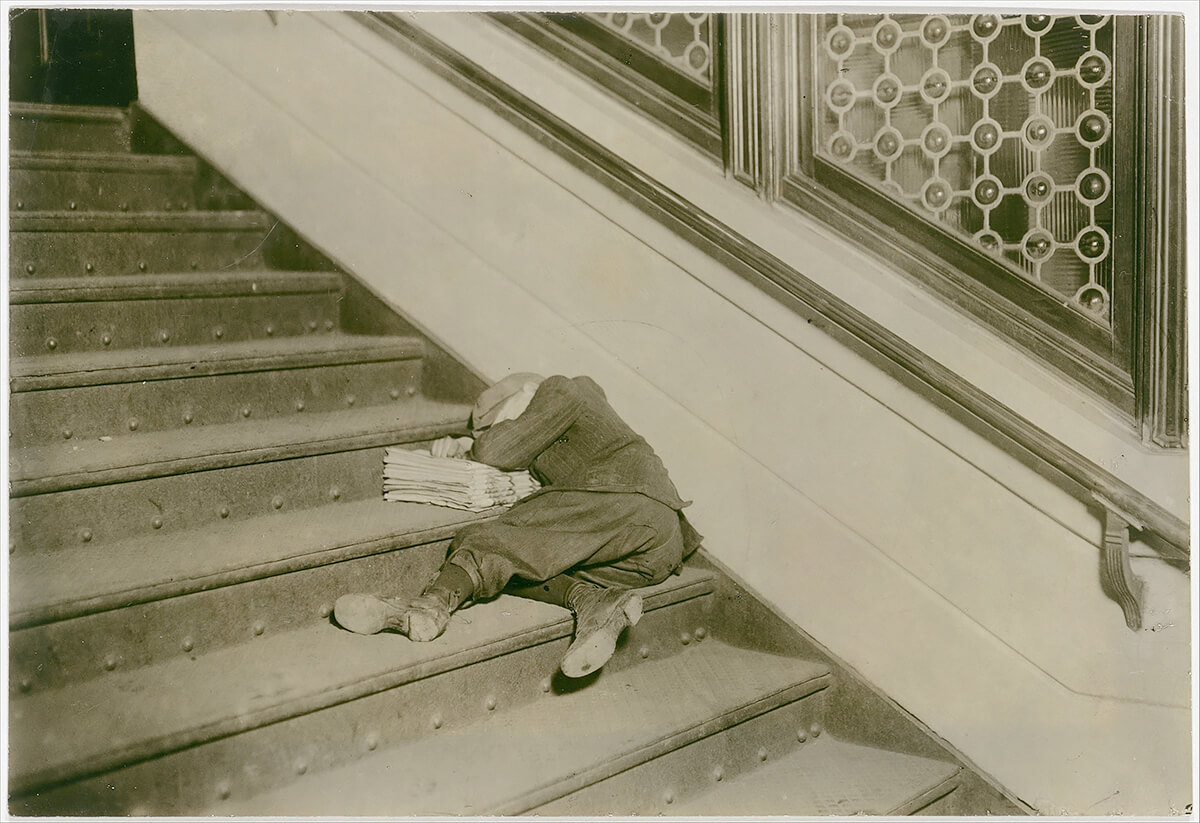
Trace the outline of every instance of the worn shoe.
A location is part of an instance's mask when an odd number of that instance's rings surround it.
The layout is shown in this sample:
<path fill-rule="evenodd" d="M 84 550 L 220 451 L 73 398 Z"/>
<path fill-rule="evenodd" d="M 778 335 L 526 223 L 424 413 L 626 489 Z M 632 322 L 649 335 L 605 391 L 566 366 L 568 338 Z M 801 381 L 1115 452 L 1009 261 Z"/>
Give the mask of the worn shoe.
<path fill-rule="evenodd" d="M 613 655 L 618 638 L 625 629 L 636 625 L 643 613 L 642 598 L 633 590 L 604 589 L 588 584 L 579 584 L 570 592 L 569 603 L 576 616 L 576 628 L 574 640 L 561 661 L 560 668 L 565 676 L 573 678 L 582 677 L 600 669 Z"/>
<path fill-rule="evenodd" d="M 450 612 L 443 598 L 427 593 L 405 603 L 385 600 L 368 595 L 358 594 L 343 595 L 335 603 L 334 616 L 337 623 L 347 630 L 361 634 L 373 634 L 386 630 L 397 631 L 415 641 L 425 642 L 433 640 L 442 634 L 449 622 Z"/>

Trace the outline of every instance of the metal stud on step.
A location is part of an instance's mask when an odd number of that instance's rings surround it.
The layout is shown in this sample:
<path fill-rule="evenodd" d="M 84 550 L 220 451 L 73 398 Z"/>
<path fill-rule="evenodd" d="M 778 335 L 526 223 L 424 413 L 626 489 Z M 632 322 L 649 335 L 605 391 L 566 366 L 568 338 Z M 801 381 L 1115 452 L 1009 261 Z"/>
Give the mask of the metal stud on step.
<path fill-rule="evenodd" d="M 298 400 L 295 404 L 295 408 L 297 412 L 302 412 L 305 408 L 305 404 L 303 400 Z"/>
<path fill-rule="evenodd" d="M 103 664 L 106 671 L 113 671 L 117 666 L 118 660 L 115 654 L 110 654 L 105 657 Z"/>
<path fill-rule="evenodd" d="M 129 206 L 127 202 L 123 202 L 118 205 L 119 210 L 123 212 L 129 210 Z"/>
<path fill-rule="evenodd" d="M 23 210 L 24 208 L 24 202 L 19 200 L 16 203 L 15 208 L 18 210 Z"/>
<path fill-rule="evenodd" d="M 371 733 L 366 737 L 365 743 L 367 750 L 372 751 L 377 749 L 379 741 L 378 735 L 375 733 Z"/>
<path fill-rule="evenodd" d="M 436 729 L 440 729 L 444 723 L 444 719 L 440 713 L 435 713 L 431 719 L 431 724 L 432 728 Z"/>
<path fill-rule="evenodd" d="M 813 722 L 809 728 L 809 733 L 812 738 L 818 738 L 822 732 L 822 728 L 819 723 Z"/>
<path fill-rule="evenodd" d="M 28 274 L 32 274 L 36 271 L 36 267 L 32 262 L 26 265 L 25 269 Z"/>
<path fill-rule="evenodd" d="M 414 396 L 417 392 L 417 386 L 409 386 L 406 390 L 406 394 L 410 397 Z"/>
<path fill-rule="evenodd" d="M 192 260 L 189 264 L 191 269 L 194 270 L 198 269 L 198 261 Z"/>
<path fill-rule="evenodd" d="M 311 331 L 315 331 L 318 327 L 318 324 L 316 320 L 310 320 L 308 326 Z"/>
<path fill-rule="evenodd" d="M 707 630 L 703 627 L 699 627 L 695 630 L 694 635 L 696 640 L 699 641 L 703 640 L 707 635 Z"/>
<path fill-rule="evenodd" d="M 768 753 L 766 748 L 760 748 L 757 754 L 759 761 L 764 762 L 768 759 Z"/>
<path fill-rule="evenodd" d="M 717 782 L 721 782 L 724 777 L 724 770 L 722 765 L 719 764 L 713 768 L 713 779 Z"/>
<path fill-rule="evenodd" d="M 319 616 L 323 619 L 329 618 L 333 611 L 333 605 L 329 603 L 322 603 L 319 608 Z"/>
<path fill-rule="evenodd" d="M 190 636 L 184 638 L 181 643 L 181 649 L 185 652 L 191 652 L 194 647 L 194 640 Z"/>
<path fill-rule="evenodd" d="M 138 261 L 138 267 L 139 271 L 144 272 L 148 269 L 146 262 L 142 261 Z"/>
<path fill-rule="evenodd" d="M 265 624 L 261 621 L 257 621 L 252 625 L 252 630 L 255 636 L 260 636 L 264 634 L 265 630 Z"/>
<path fill-rule="evenodd" d="M 663 799 L 665 803 L 669 805 L 674 803 L 676 796 L 674 790 L 668 788 L 663 795 Z"/>
<path fill-rule="evenodd" d="M 334 321 L 328 318 L 325 322 L 325 327 L 326 331 L 332 331 L 334 327 Z"/>
<path fill-rule="evenodd" d="M 308 769 L 308 765 L 306 761 L 302 760 L 297 760 L 294 765 L 294 770 L 297 775 L 304 775 Z"/>
<path fill-rule="evenodd" d="M 549 693 L 551 689 L 552 684 L 551 679 L 547 677 L 542 680 L 540 684 L 541 689 L 543 693 Z"/>
<path fill-rule="evenodd" d="M 195 418 L 193 414 L 190 410 L 184 412 L 182 419 L 185 424 L 191 424 Z"/>
<path fill-rule="evenodd" d="M 93 538 L 93 534 L 91 530 L 86 528 L 81 530 L 79 534 L 81 541 L 86 543 L 91 541 Z"/>
<path fill-rule="evenodd" d="M 646 646 L 642 646 L 639 650 L 639 654 L 641 658 L 645 659 L 649 657 L 650 653 L 650 649 Z"/>
<path fill-rule="evenodd" d="M 219 798 L 223 800 L 228 799 L 231 795 L 231 786 L 228 781 L 223 781 L 218 784 L 216 791 Z"/>
<path fill-rule="evenodd" d="M 137 430 L 139 426 L 139 421 L 135 418 L 130 418 L 127 424 L 128 428 L 131 432 Z"/>
<path fill-rule="evenodd" d="M 277 510 L 282 508 L 284 504 L 284 499 L 280 496 L 275 496 L 271 502 L 273 508 Z"/>
<path fill-rule="evenodd" d="M 102 344 L 106 346 L 111 344 L 112 338 L 110 334 L 103 334 L 101 339 Z"/>
<path fill-rule="evenodd" d="M 46 344 L 47 348 L 51 350 L 55 350 L 58 344 L 56 339 L 52 337 L 46 340 Z"/>
<path fill-rule="evenodd" d="M 398 399 L 400 396 L 400 392 L 397 388 L 392 388 L 389 392 L 390 397 L 394 400 Z"/>
<path fill-rule="evenodd" d="M 251 413 L 251 409 L 248 407 L 243 407 L 241 410 L 241 415 L 245 418 L 250 417 Z"/>
<path fill-rule="evenodd" d="M 227 507 L 220 507 L 219 514 L 222 519 L 227 519 L 230 515 L 230 509 Z"/>
<path fill-rule="evenodd" d="M 170 333 L 166 330 L 161 330 L 159 336 L 161 342 L 165 343 L 170 340 Z"/>
<path fill-rule="evenodd" d="M 797 741 L 801 743 L 806 742 L 808 738 L 808 734 L 806 730 L 802 727 L 797 730 L 796 737 Z"/>
<path fill-rule="evenodd" d="M 27 678 L 21 678 L 18 684 L 19 691 L 23 693 L 29 693 L 32 688 L 32 682 Z"/>
<path fill-rule="evenodd" d="M 680 640 L 682 644 L 686 646 L 690 643 L 691 639 L 691 635 L 687 632 L 683 632 L 680 636 Z"/>
<path fill-rule="evenodd" d="M 62 430 L 62 435 L 64 439 L 71 439 L 73 433 L 71 429 L 67 428 Z"/>
<path fill-rule="evenodd" d="M 330 490 L 329 495 L 331 499 L 335 501 L 340 500 L 342 493 L 339 487 L 334 486 Z"/>
<path fill-rule="evenodd" d="M 221 327 L 216 327 L 213 331 L 213 335 L 215 339 L 222 339 L 224 336 L 224 329 Z"/>
<path fill-rule="evenodd" d="M 152 520 L 152 527 L 157 530 L 157 529 L 161 529 L 163 525 L 163 521 L 161 517 L 157 517 Z"/>
<path fill-rule="evenodd" d="M 346 398 L 346 402 L 348 406 L 354 406 L 356 402 L 356 397 L 353 395 L 348 395 Z"/>
<path fill-rule="evenodd" d="M 267 324 L 265 328 L 265 332 L 267 336 L 272 336 L 275 330 L 273 324 Z"/>
<path fill-rule="evenodd" d="M 497 699 L 493 696 L 489 695 L 485 700 L 485 706 L 488 711 L 494 711 L 497 705 Z"/>
<path fill-rule="evenodd" d="M 77 203 L 74 201 L 70 201 L 69 204 L 69 210 L 73 211 L 77 209 Z"/>
<path fill-rule="evenodd" d="M 85 271 L 88 273 L 94 273 L 94 264 L 90 263 L 85 263 Z"/>

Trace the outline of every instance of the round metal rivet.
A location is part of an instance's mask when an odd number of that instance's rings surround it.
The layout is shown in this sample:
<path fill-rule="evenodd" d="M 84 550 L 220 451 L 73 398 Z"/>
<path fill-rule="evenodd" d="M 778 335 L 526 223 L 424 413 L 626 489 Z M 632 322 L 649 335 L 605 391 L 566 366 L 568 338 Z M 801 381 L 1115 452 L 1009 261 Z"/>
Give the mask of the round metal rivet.
<path fill-rule="evenodd" d="M 84 529 L 79 532 L 82 542 L 89 542 L 93 539 L 93 534 L 91 530 L 87 529 Z"/>
<path fill-rule="evenodd" d="M 265 631 L 265 625 L 262 621 L 258 621 L 254 623 L 252 628 L 255 636 L 261 636 Z"/>
<path fill-rule="evenodd" d="M 164 210 L 166 211 L 170 211 L 172 207 L 171 201 L 167 201 L 164 205 Z"/>
<path fill-rule="evenodd" d="M 274 329 L 273 325 L 269 324 L 265 328 L 265 332 L 268 336 L 272 336 L 274 333 Z"/>
<path fill-rule="evenodd" d="M 495 696 L 488 696 L 485 701 L 485 705 L 488 711 L 492 711 L 496 708 L 497 702 Z"/>
<path fill-rule="evenodd" d="M 248 418 L 251 414 L 251 409 L 248 407 L 244 407 L 240 410 L 243 417 Z"/>
<path fill-rule="evenodd" d="M 803 743 L 808 739 L 808 732 L 803 728 L 798 729 L 796 734 L 796 738 L 798 742 Z"/>
<path fill-rule="evenodd" d="M 122 211 L 127 211 L 129 208 L 128 203 L 123 202 L 119 204 L 119 210 Z"/>
<path fill-rule="evenodd" d="M 316 330 L 318 326 L 317 320 L 310 320 L 308 326 L 310 330 Z"/>
<path fill-rule="evenodd" d="M 194 647 L 194 640 L 190 637 L 185 637 L 181 643 L 181 647 L 184 652 L 191 652 Z"/>
<path fill-rule="evenodd" d="M 340 499 L 342 495 L 340 488 L 334 487 L 330 489 L 329 495 L 332 500 L 336 501 Z"/>
<path fill-rule="evenodd" d="M 688 645 L 691 640 L 691 634 L 685 632 L 680 635 L 680 640 L 683 645 Z"/>
<path fill-rule="evenodd" d="M 703 640 L 707 636 L 707 632 L 706 628 L 702 627 L 698 627 L 694 632 L 694 636 L 697 641 Z"/>
<path fill-rule="evenodd" d="M 321 618 L 328 618 L 333 612 L 333 605 L 329 603 L 322 603 L 319 609 L 319 614 Z"/>
<path fill-rule="evenodd" d="M 128 427 L 130 431 L 136 431 L 139 425 L 139 421 L 135 418 L 131 418 L 128 422 Z"/>
<path fill-rule="evenodd" d="M 224 335 L 224 331 L 222 327 L 218 327 L 214 329 L 213 334 L 216 339 L 222 339 Z"/>
<path fill-rule="evenodd" d="M 70 201 L 68 206 L 70 210 L 76 210 L 77 208 L 77 203 L 74 201 Z"/>
<path fill-rule="evenodd" d="M 379 741 L 377 735 L 373 734 L 367 737 L 366 742 L 366 748 L 371 751 L 376 750 Z"/>
<path fill-rule="evenodd" d="M 28 274 L 33 274 L 36 270 L 36 266 L 32 263 L 28 263 L 25 268 Z"/>
<path fill-rule="evenodd" d="M 347 406 L 354 406 L 356 402 L 356 397 L 353 395 L 348 395 L 346 398 Z"/>
<path fill-rule="evenodd" d="M 46 344 L 48 349 L 53 350 L 57 348 L 57 340 L 54 338 L 47 338 Z"/>
<path fill-rule="evenodd" d="M 90 263 L 85 263 L 85 271 L 89 273 L 94 272 L 94 264 Z"/>
<path fill-rule="evenodd" d="M 62 435 L 64 439 L 69 439 L 74 435 L 71 429 L 67 428 L 62 430 Z"/>
<path fill-rule="evenodd" d="M 400 396 L 400 392 L 397 388 L 393 388 L 389 390 L 389 394 L 392 399 L 398 399 Z"/>
<path fill-rule="evenodd" d="M 814 738 L 819 737 L 822 731 L 821 727 L 818 723 L 814 722 L 809 726 L 809 732 L 810 736 Z"/>
<path fill-rule="evenodd" d="M 217 790 L 218 796 L 222 799 L 228 799 L 231 795 L 231 785 L 227 782 L 223 782 L 218 785 Z"/>
<path fill-rule="evenodd" d="M 439 714 L 434 714 L 431 720 L 431 724 L 434 729 L 440 729 L 443 724 L 443 717 Z"/>
<path fill-rule="evenodd" d="M 300 400 L 295 403 L 296 412 L 297 410 L 299 412 L 305 410 L 305 404 L 302 400 Z"/>
<path fill-rule="evenodd" d="M 280 509 L 284 505 L 284 501 L 282 497 L 277 496 L 272 499 L 272 505 L 276 510 Z"/>
<path fill-rule="evenodd" d="M 298 775 L 303 775 L 308 771 L 308 766 L 306 762 L 302 760 L 297 760 L 294 766 L 295 773 Z"/>
<path fill-rule="evenodd" d="M 192 412 L 188 411 L 183 414 L 183 421 L 185 424 L 189 424 L 193 422 L 194 416 Z"/>
<path fill-rule="evenodd" d="M 552 685 L 550 678 L 544 678 L 540 684 L 541 689 L 543 693 L 549 693 L 551 689 Z"/>
<path fill-rule="evenodd" d="M 221 518 L 228 518 L 230 514 L 230 509 L 227 507 L 222 507 L 219 512 Z"/>
<path fill-rule="evenodd" d="M 101 340 L 102 344 L 106 346 L 111 344 L 112 338 L 110 334 L 103 334 Z"/>
<path fill-rule="evenodd" d="M 8 546 L 9 553 L 11 554 L 15 553 L 16 547 L 16 541 L 10 539 Z"/>
<path fill-rule="evenodd" d="M 325 320 L 325 329 L 330 332 L 334 327 L 334 322 L 330 319 Z"/>
<path fill-rule="evenodd" d="M 152 527 L 155 529 L 159 529 L 163 526 L 163 522 L 162 518 L 155 517 L 152 522 Z"/>
<path fill-rule="evenodd" d="M 768 757 L 768 751 L 764 748 L 760 748 L 757 753 L 759 761 L 766 761 Z"/>
<path fill-rule="evenodd" d="M 170 335 L 168 331 L 164 330 L 161 331 L 159 336 L 161 341 L 165 343 L 169 341 Z"/>
<path fill-rule="evenodd" d="M 649 657 L 650 653 L 650 649 L 646 646 L 642 646 L 639 650 L 639 655 L 644 659 Z"/>
<path fill-rule="evenodd" d="M 143 261 L 138 261 L 138 269 L 144 273 L 147 269 L 147 264 Z"/>
<path fill-rule="evenodd" d="M 113 671 L 117 665 L 117 656 L 110 654 L 104 658 L 104 668 L 108 671 Z"/>
<path fill-rule="evenodd" d="M 409 386 L 406 390 L 406 394 L 410 397 L 414 396 L 417 392 L 417 386 Z"/>
<path fill-rule="evenodd" d="M 723 780 L 724 776 L 724 771 L 722 765 L 717 765 L 713 771 L 713 777 L 715 781 L 719 782 Z"/>
<path fill-rule="evenodd" d="M 28 693 L 32 688 L 32 682 L 27 678 L 22 678 L 19 682 L 18 686 L 20 691 L 23 693 Z"/>
<path fill-rule="evenodd" d="M 673 790 L 668 789 L 668 790 L 664 792 L 663 798 L 665 803 L 669 805 L 674 803 L 675 799 L 675 794 Z"/>
<path fill-rule="evenodd" d="M 24 206 L 24 205 L 23 201 L 17 201 L 16 204 L 16 209 L 19 210 L 23 210 Z"/>
<path fill-rule="evenodd" d="M 198 262 L 193 260 L 194 261 L 190 261 L 190 268 L 194 270 L 198 269 Z"/>

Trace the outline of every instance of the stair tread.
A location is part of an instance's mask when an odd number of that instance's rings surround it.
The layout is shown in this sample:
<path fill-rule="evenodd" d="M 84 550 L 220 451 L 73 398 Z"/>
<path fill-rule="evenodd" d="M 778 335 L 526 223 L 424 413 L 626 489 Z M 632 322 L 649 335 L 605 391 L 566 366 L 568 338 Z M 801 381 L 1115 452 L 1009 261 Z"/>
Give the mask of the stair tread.
<path fill-rule="evenodd" d="M 692 816 L 774 816 L 891 815 L 912 813 L 914 801 L 955 777 L 961 769 L 956 764 L 844 742 L 825 736 L 805 744 L 787 755 L 695 797 L 671 809 L 671 815 Z"/>
<path fill-rule="evenodd" d="M 115 232 L 243 231 L 269 229 L 276 222 L 269 214 L 254 210 L 219 210 L 207 211 L 193 210 L 180 212 L 160 211 L 128 212 L 85 212 L 63 211 L 15 212 L 10 215 L 10 233 L 27 232 Z"/>
<path fill-rule="evenodd" d="M 463 525 L 490 516 L 424 504 L 388 502 L 371 499 L 268 515 L 165 535 L 151 535 L 45 553 L 18 553 L 10 556 L 10 626 L 15 628 L 187 593 L 447 538 Z"/>
<path fill-rule="evenodd" d="M 10 169 L 85 171 L 143 172 L 168 173 L 194 173 L 198 167 L 198 159 L 194 156 L 155 154 L 45 150 L 15 150 L 10 152 Z"/>
<path fill-rule="evenodd" d="M 603 673 L 587 687 L 501 712 L 486 720 L 394 746 L 345 767 L 305 776 L 294 784 L 241 800 L 226 801 L 209 813 L 255 815 L 505 814 L 520 813 L 740 721 L 732 713 L 757 704 L 754 715 L 817 690 L 829 671 L 823 664 L 725 645 L 714 639 L 660 660 L 647 661 L 620 671 Z"/>
<path fill-rule="evenodd" d="M 128 109 L 121 107 L 80 104 L 62 104 L 9 101 L 10 116 L 53 118 L 73 120 L 96 120 L 118 122 L 124 122 L 128 115 Z"/>
<path fill-rule="evenodd" d="M 195 657 L 187 655 L 135 670 L 121 671 L 58 689 L 15 699 L 10 702 L 10 789 L 16 793 L 86 773 L 92 773 L 343 702 L 530 645 L 570 635 L 572 622 L 569 611 L 547 604 L 502 594 L 495 600 L 456 612 L 445 634 L 433 643 L 415 643 L 395 633 L 359 637 L 323 620 Z M 645 591 L 648 609 L 711 591 L 711 572 L 685 568 L 684 573 Z M 805 672 L 824 672 L 824 668 L 809 666 Z M 752 680 L 771 679 L 760 672 Z"/>
<path fill-rule="evenodd" d="M 53 388 L 204 376 L 242 372 L 416 358 L 424 354 L 422 340 L 414 337 L 323 334 L 227 343 L 97 351 L 17 357 L 10 361 L 11 391 L 16 392 Z"/>
<path fill-rule="evenodd" d="M 116 275 L 73 277 L 47 277 L 12 279 L 9 284 L 11 304 L 22 305 L 42 303 L 90 302 L 149 299 L 322 293 L 339 291 L 342 287 L 342 275 L 331 272 L 269 271 L 242 271 L 204 272 L 195 272 L 146 275 Z"/>
<path fill-rule="evenodd" d="M 403 403 L 265 419 L 115 437 L 107 441 L 85 440 L 13 448 L 10 457 L 10 494 L 17 496 L 194 471 L 391 443 L 429 439 L 453 431 L 465 431 L 470 405 L 431 400 L 419 394 Z"/>

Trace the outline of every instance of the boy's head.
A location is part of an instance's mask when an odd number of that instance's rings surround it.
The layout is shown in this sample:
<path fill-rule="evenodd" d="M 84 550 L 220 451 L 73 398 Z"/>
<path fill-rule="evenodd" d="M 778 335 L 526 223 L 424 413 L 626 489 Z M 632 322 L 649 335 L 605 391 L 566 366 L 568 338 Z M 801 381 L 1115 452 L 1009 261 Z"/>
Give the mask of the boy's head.
<path fill-rule="evenodd" d="M 473 430 L 478 431 L 485 429 L 496 423 L 516 418 L 525 410 L 544 377 L 533 373 L 514 373 L 501 380 L 481 393 L 472 411 L 471 424 Z"/>

